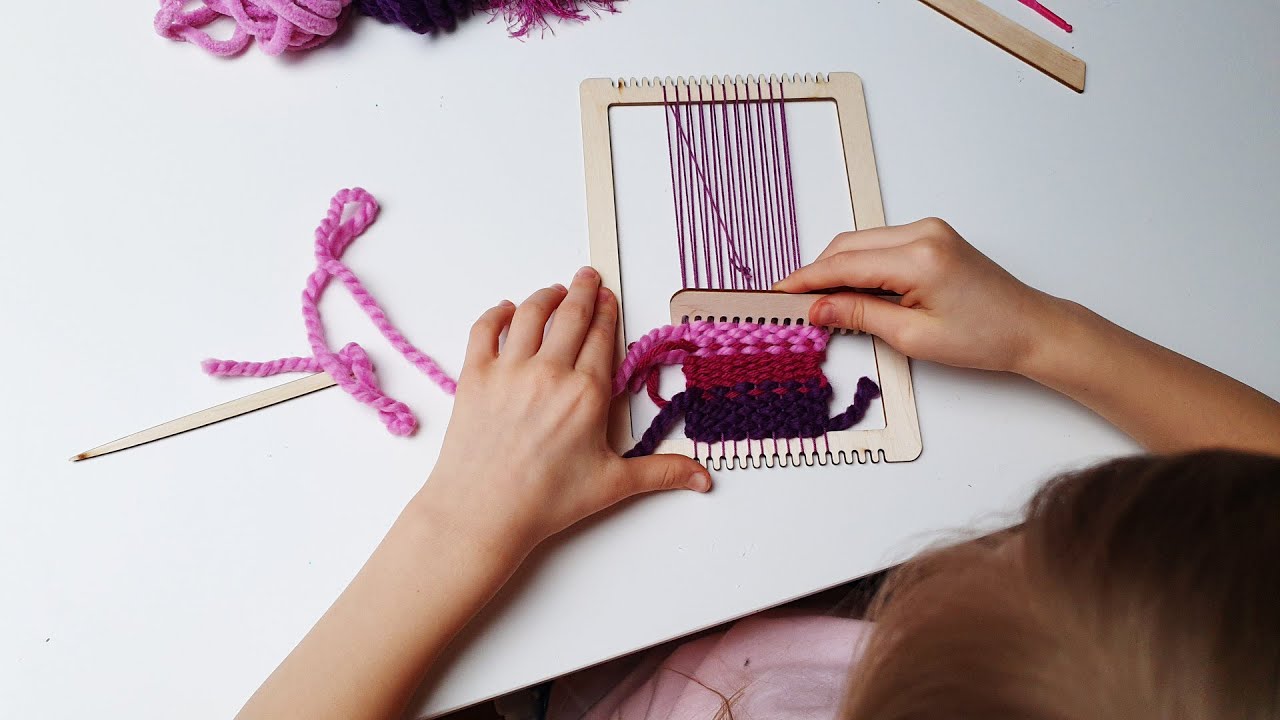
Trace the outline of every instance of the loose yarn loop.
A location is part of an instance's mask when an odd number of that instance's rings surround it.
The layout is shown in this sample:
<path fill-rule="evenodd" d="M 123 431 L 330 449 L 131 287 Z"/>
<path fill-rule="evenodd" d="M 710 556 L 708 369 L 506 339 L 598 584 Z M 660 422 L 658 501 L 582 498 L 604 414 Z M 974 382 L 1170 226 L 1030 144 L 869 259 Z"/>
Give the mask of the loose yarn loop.
<path fill-rule="evenodd" d="M 321 297 L 332 279 L 337 278 L 347 289 L 378 330 L 397 351 L 451 396 L 456 390 L 456 382 L 431 358 L 407 340 L 390 322 L 382 308 L 351 269 L 340 260 L 343 253 L 376 219 L 379 207 L 372 195 L 360 188 L 340 190 L 331 201 L 328 213 L 315 232 L 315 252 L 317 267 L 308 278 L 302 297 L 302 311 L 312 357 L 288 357 L 266 362 L 249 362 L 211 359 L 202 362 L 202 368 L 208 375 L 262 377 L 291 372 L 327 372 L 343 390 L 359 401 L 376 409 L 390 432 L 401 437 L 412 434 L 417 426 L 416 418 L 408 406 L 388 395 L 381 389 L 367 352 L 358 343 L 349 343 L 336 353 L 329 349 L 318 306 Z M 351 215 L 344 221 L 343 216 L 349 205 L 354 207 Z"/>
<path fill-rule="evenodd" d="M 683 415 L 686 435 L 698 442 L 806 438 L 851 428 L 863 419 L 872 401 L 881 394 L 878 385 L 868 377 L 859 378 L 853 403 L 838 415 L 828 418 L 833 391 L 822 369 L 830 332 L 813 326 L 699 321 L 654 329 L 631 346 L 613 383 L 614 396 L 645 387 L 661 410 L 627 458 L 651 454 Z M 662 366 L 682 363 L 687 389 L 666 402 L 657 393 L 657 376 Z"/>
<path fill-rule="evenodd" d="M 160 0 L 154 23 L 157 34 L 172 40 L 192 43 L 217 56 L 230 56 L 242 52 L 254 38 L 259 41 L 262 51 L 269 55 L 279 55 L 286 51 L 306 50 L 322 44 L 335 34 L 345 20 L 351 0 L 203 0 L 203 4 L 190 10 L 184 9 L 185 0 Z M 230 38 L 222 41 L 214 38 L 203 29 L 222 17 L 232 18 L 236 26 Z"/>

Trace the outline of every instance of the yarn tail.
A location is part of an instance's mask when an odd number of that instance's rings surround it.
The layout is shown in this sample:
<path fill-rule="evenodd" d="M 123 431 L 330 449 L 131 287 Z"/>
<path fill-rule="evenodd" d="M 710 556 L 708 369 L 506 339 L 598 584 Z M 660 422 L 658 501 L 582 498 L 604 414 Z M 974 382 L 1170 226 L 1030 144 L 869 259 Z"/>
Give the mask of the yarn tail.
<path fill-rule="evenodd" d="M 660 411 L 635 447 L 622 456 L 628 458 L 647 456 L 653 454 L 657 447 L 670 432 L 674 426 L 685 414 L 688 402 L 687 394 L 683 392 L 674 396 Z"/>
<path fill-rule="evenodd" d="M 861 377 L 858 382 L 853 403 L 843 412 L 831 418 L 828 424 L 828 431 L 840 431 L 849 429 L 860 422 L 865 416 L 872 400 L 880 397 L 881 393 L 879 386 L 868 377 Z"/>

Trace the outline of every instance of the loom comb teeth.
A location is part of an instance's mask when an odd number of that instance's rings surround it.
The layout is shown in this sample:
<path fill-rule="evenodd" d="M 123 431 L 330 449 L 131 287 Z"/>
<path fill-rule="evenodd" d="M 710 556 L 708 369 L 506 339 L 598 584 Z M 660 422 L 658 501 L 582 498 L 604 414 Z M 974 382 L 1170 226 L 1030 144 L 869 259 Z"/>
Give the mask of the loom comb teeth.
<path fill-rule="evenodd" d="M 686 289 L 675 293 L 670 300 L 671 323 L 676 324 L 698 320 L 768 323 L 786 325 L 808 325 L 810 306 L 826 295 L 822 293 L 789 293 L 774 291 L 717 290 Z M 858 333 L 842 328 L 832 328 L 833 332 L 841 334 Z"/>

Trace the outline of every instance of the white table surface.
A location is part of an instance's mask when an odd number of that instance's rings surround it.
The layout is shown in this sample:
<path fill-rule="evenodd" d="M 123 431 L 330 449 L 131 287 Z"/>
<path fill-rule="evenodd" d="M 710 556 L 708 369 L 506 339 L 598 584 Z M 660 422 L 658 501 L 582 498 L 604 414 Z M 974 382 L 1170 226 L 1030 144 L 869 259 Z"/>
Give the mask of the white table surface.
<path fill-rule="evenodd" d="M 1275 395 L 1280 394 L 1275 201 L 1280 194 L 1279 4 L 1059 0 L 1054 7 L 1078 28 L 1066 37 L 1012 0 L 992 4 L 1089 61 L 1088 92 L 1074 94 L 914 1 L 785 3 L 635 0 L 622 13 L 522 44 L 481 19 L 448 36 L 425 39 L 363 18 L 328 49 L 281 61 L 257 53 L 222 61 L 151 34 L 151 3 L 20 3 L 8 8 L 0 54 L 0 186 L 6 253 L 0 268 L 3 397 L 0 422 L 0 717 L 229 717 L 345 586 L 432 465 L 451 402 L 382 344 L 340 291 L 324 304 L 334 339 L 367 341 L 387 387 L 418 409 L 424 428 L 413 440 L 390 437 L 368 410 L 333 390 L 161 443 L 73 466 L 66 457 L 100 442 L 277 382 L 204 378 L 196 363 L 207 356 L 259 359 L 306 352 L 297 299 L 311 262 L 310 234 L 335 189 L 360 183 L 384 202 L 384 216 L 347 256 L 411 337 L 456 371 L 470 319 L 501 296 L 519 298 L 587 261 L 577 85 L 583 77 L 850 70 L 863 75 L 889 222 L 940 214 L 1016 274 Z M 914 464 L 724 473 L 712 495 L 672 494 L 633 503 L 552 543 L 482 616 L 423 690 L 427 712 L 459 706 L 864 575 L 960 528 L 1005 522 L 1043 477 L 1134 447 L 1092 415 L 1026 381 L 918 363 L 913 367 L 926 451 Z"/>

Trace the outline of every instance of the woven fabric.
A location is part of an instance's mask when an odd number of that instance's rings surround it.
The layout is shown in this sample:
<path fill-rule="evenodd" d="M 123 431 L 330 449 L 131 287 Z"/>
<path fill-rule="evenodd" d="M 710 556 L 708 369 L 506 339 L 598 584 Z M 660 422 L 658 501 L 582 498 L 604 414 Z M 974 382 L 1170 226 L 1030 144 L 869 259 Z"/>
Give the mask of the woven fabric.
<path fill-rule="evenodd" d="M 647 388 L 652 399 L 663 409 L 629 456 L 650 455 L 683 416 L 686 436 L 701 443 L 770 439 L 815 438 L 828 432 L 848 429 L 862 420 L 872 400 L 879 396 L 879 387 L 867 377 L 860 378 L 852 404 L 837 416 L 829 417 L 833 390 L 823 370 L 830 331 L 813 326 L 701 321 L 655 329 L 631 347 L 614 383 L 615 394 Z M 662 365 L 682 364 L 687 389 L 666 402 L 658 393 L 657 378 Z"/>

